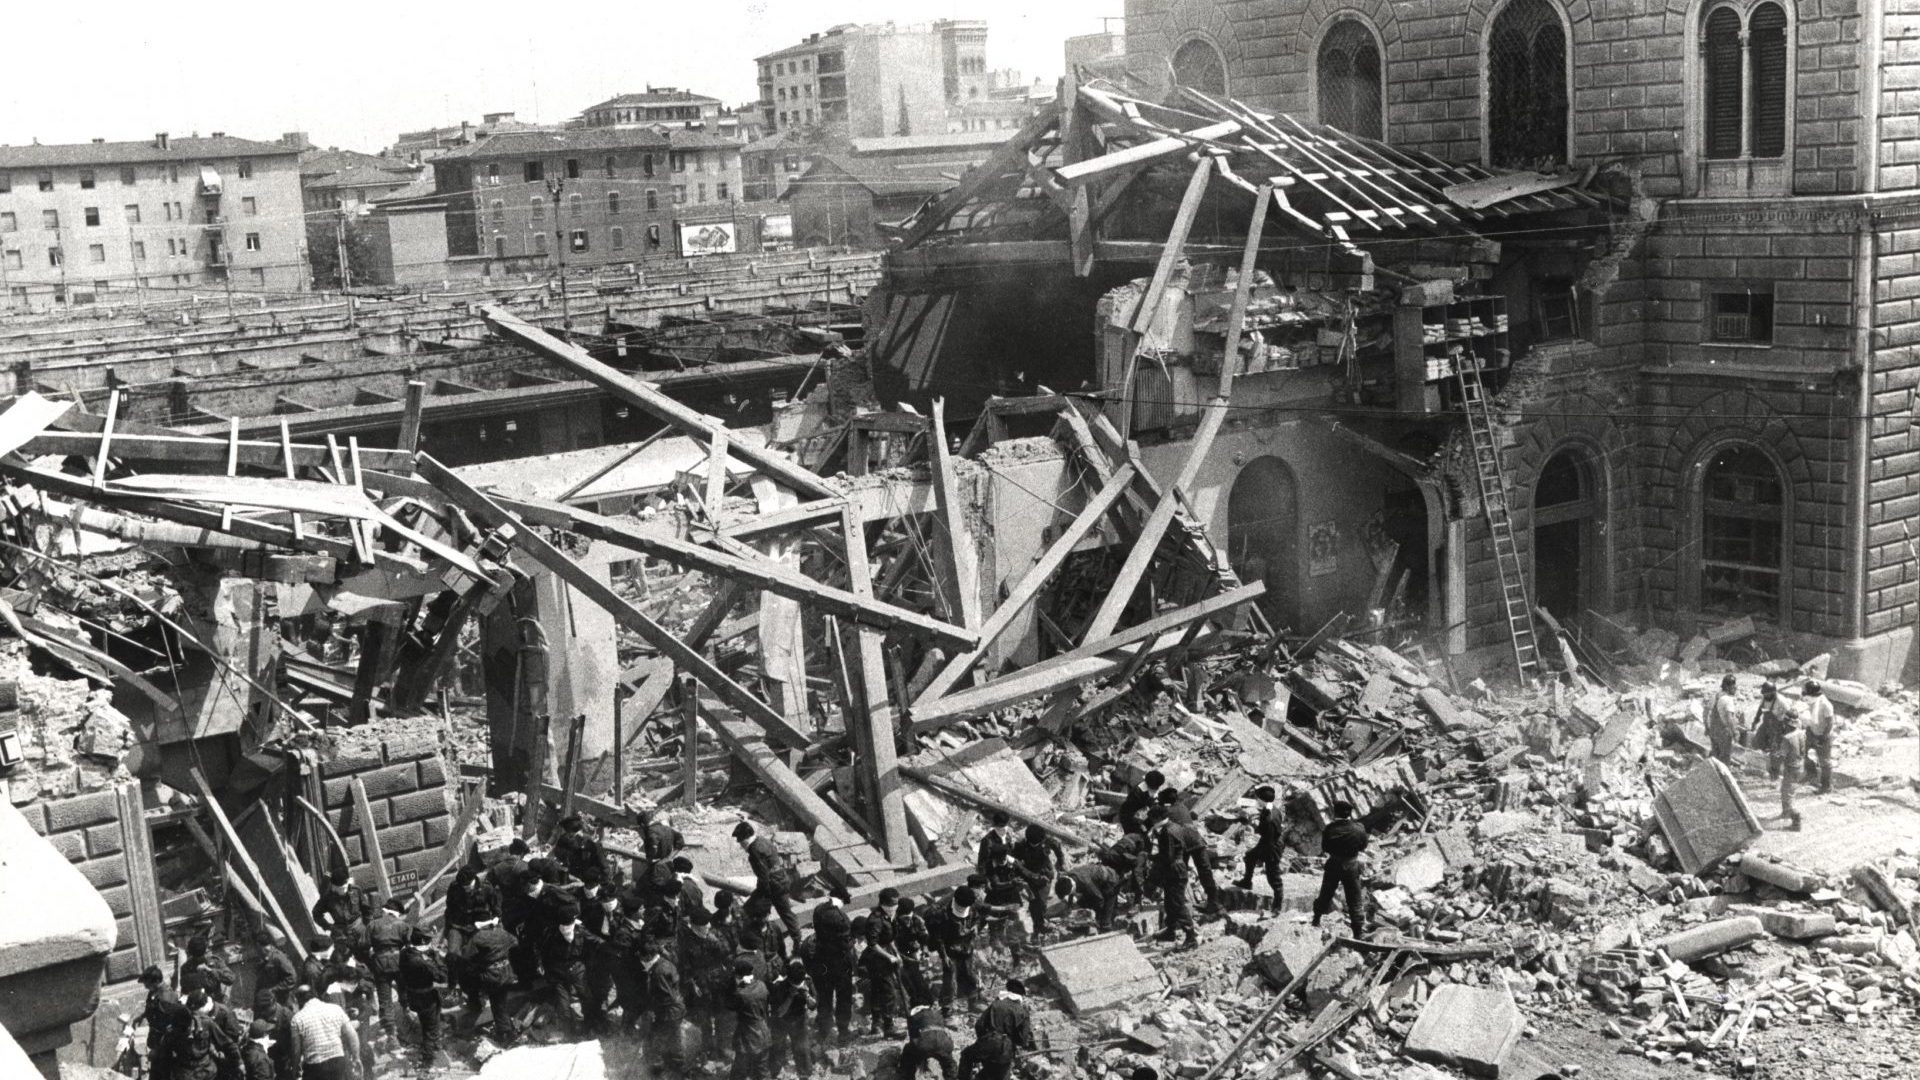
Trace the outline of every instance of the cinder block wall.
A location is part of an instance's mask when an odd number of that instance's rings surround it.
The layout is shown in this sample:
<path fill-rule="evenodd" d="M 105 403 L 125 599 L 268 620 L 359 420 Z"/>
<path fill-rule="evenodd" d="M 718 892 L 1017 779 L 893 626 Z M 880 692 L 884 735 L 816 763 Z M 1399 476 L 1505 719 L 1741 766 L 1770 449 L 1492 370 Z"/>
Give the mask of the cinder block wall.
<path fill-rule="evenodd" d="M 372 826 L 390 877 L 411 872 L 418 874 L 415 884 L 394 886 L 397 893 L 410 893 L 440 868 L 456 809 L 458 785 L 436 739 L 423 736 L 387 738 L 351 733 L 344 737 L 333 758 L 322 765 L 326 813 L 349 851 L 351 871 L 361 885 L 372 887 L 373 877 L 364 832 L 351 791 L 351 780 L 358 776 L 366 790 Z"/>

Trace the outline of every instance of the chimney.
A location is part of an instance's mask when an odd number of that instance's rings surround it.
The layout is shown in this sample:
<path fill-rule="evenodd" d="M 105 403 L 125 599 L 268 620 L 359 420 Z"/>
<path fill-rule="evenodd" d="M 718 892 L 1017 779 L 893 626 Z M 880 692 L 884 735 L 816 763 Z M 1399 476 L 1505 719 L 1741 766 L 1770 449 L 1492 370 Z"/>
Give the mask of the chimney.
<path fill-rule="evenodd" d="M 105 141 L 103 137 L 95 137 L 90 141 L 94 144 L 103 144 Z"/>
<path fill-rule="evenodd" d="M 167 132 L 160 132 L 155 135 L 153 144 L 156 149 L 163 150 L 169 149 L 169 137 Z"/>
<path fill-rule="evenodd" d="M 311 148 L 311 144 L 308 134 L 304 132 L 286 132 L 280 138 L 281 143 L 293 149 L 301 151 Z"/>
<path fill-rule="evenodd" d="M 215 131 L 211 133 L 211 138 L 224 138 L 226 133 L 221 131 Z"/>

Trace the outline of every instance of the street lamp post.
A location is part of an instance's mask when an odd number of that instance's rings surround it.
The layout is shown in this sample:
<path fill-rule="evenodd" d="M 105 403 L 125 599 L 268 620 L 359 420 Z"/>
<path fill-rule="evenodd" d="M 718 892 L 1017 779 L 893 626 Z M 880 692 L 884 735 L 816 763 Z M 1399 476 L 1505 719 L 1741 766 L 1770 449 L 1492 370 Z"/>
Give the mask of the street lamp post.
<path fill-rule="evenodd" d="M 555 226 L 557 268 L 563 312 L 563 326 L 570 334 L 571 328 L 570 311 L 565 273 L 566 233 L 563 223 L 560 197 L 565 182 L 563 177 L 550 177 L 545 182 L 550 193 Z"/>

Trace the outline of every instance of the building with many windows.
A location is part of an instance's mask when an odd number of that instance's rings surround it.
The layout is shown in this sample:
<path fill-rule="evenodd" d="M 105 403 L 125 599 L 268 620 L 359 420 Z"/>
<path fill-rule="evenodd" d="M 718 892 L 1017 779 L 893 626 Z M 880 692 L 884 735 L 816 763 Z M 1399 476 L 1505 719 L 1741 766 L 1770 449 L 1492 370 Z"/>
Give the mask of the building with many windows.
<path fill-rule="evenodd" d="M 720 100 L 675 87 L 648 87 L 644 92 L 622 94 L 588 107 L 579 118 L 580 125 L 590 127 L 655 126 L 717 126 L 723 111 Z"/>
<path fill-rule="evenodd" d="M 758 58 L 761 112 L 767 134 L 821 126 L 836 126 L 849 138 L 945 133 L 949 105 L 988 99 L 992 82 L 985 55 L 987 23 L 975 20 L 942 20 L 923 26 L 845 24 L 811 36 L 800 43 Z"/>
<path fill-rule="evenodd" d="M 551 128 L 539 124 L 518 120 L 514 111 L 485 113 L 481 122 L 477 124 L 463 120 L 459 124 L 401 133 L 394 144 L 383 152 L 383 156 L 420 165 L 452 150 L 471 145 L 492 135 L 516 132 L 547 130 Z"/>
<path fill-rule="evenodd" d="M 728 142 L 731 152 L 705 144 L 722 141 L 698 132 L 665 132 L 650 128 L 593 128 L 568 130 L 504 133 L 442 155 L 432 162 L 437 192 L 444 198 L 448 260 L 484 260 L 502 269 L 584 267 L 621 263 L 674 251 L 673 215 L 676 199 L 726 200 L 739 190 L 738 145 Z"/>
<path fill-rule="evenodd" d="M 135 302 L 144 295 L 171 296 L 212 288 L 279 293 L 305 291 L 308 279 L 298 151 L 291 145 L 225 136 L 174 138 L 162 133 L 147 141 L 0 147 L 0 288 L 8 310 L 40 310 L 96 302 Z"/>
<path fill-rule="evenodd" d="M 1446 0 L 1416 7 L 1369 0 L 1269 3 L 1129 0 L 1126 49 L 1136 73 L 1171 71 L 1180 82 L 1381 141 L 1387 149 L 1517 170 L 1528 190 L 1550 192 L 1590 174 L 1614 188 L 1625 211 L 1604 235 L 1533 227 L 1495 234 L 1500 260 L 1486 286 L 1510 311 L 1525 391 L 1495 399 L 1516 530 L 1532 593 L 1561 613 L 1651 613 L 1685 636 L 1717 621 L 1751 615 L 1780 650 L 1836 646 L 1836 671 L 1872 683 L 1902 674 L 1911 650 L 1919 578 L 1912 523 L 1920 498 L 1920 104 L 1907 87 L 1920 85 L 1920 17 L 1896 6 L 1827 5 L 1786 0 L 1686 0 L 1654 9 L 1626 0 Z M 1490 596 L 1494 556 L 1483 522 L 1464 521 L 1465 616 L 1476 645 L 1500 639 L 1502 620 Z"/>

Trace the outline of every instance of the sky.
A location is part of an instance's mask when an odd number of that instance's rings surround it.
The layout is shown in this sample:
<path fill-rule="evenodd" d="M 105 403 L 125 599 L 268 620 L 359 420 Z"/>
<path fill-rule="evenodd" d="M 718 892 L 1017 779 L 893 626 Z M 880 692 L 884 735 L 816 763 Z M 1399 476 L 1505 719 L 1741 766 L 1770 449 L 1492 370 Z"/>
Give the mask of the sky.
<path fill-rule="evenodd" d="M 391 143 L 398 132 L 479 120 L 482 113 L 512 111 L 521 118 L 557 123 L 614 94 L 663 85 L 689 88 L 737 105 L 757 97 L 755 57 L 846 21 L 918 23 L 944 17 L 988 20 L 988 64 L 1052 81 L 1061 74 L 1064 39 L 1102 30 L 1104 16 L 1119 20 L 1125 0 L 620 0 L 573 0 L 544 4 L 445 3 L 435 0 L 385 4 L 294 5 L 275 0 L 205 0 L 184 7 L 102 0 L 70 7 L 63 3 L 7 5 L 5 79 L 0 81 L 0 144 L 143 140 L 157 132 L 229 135 L 268 140 L 290 131 L 306 131 L 317 145 L 374 151 Z"/>

